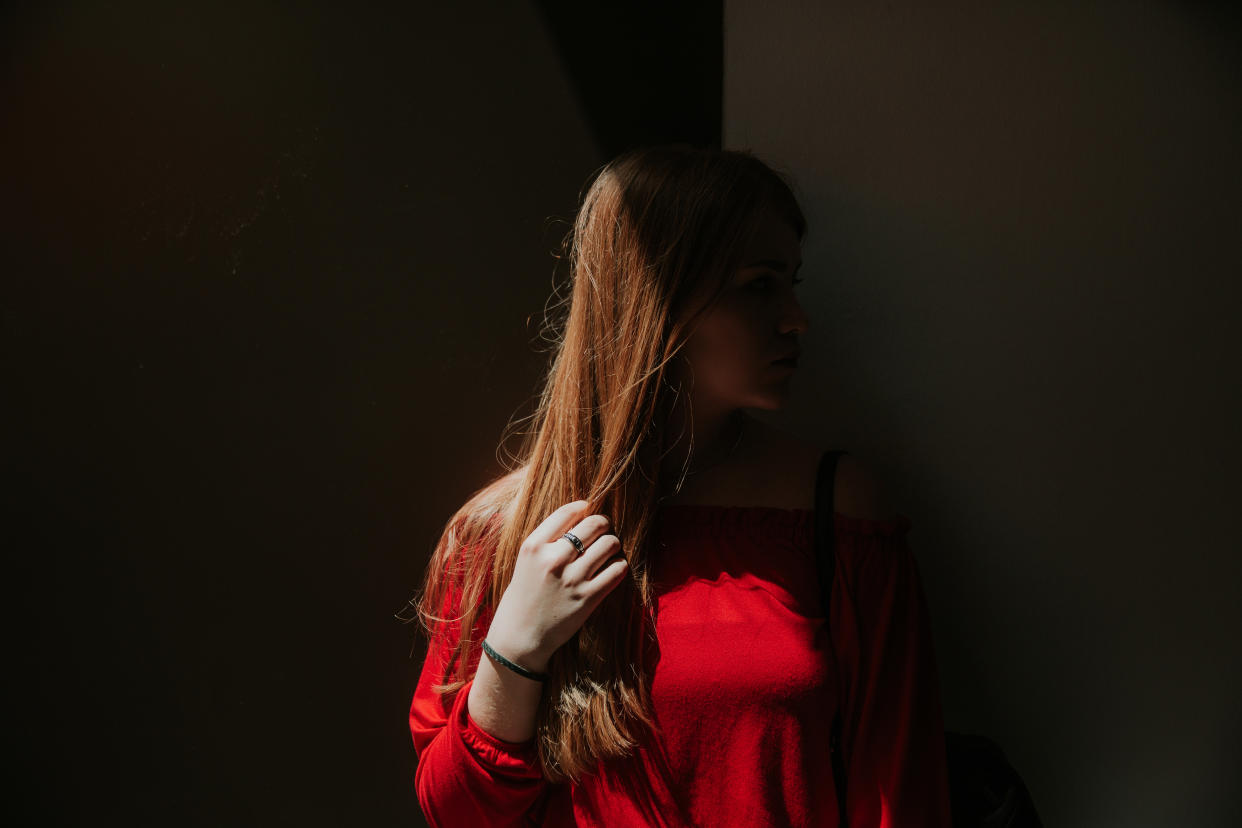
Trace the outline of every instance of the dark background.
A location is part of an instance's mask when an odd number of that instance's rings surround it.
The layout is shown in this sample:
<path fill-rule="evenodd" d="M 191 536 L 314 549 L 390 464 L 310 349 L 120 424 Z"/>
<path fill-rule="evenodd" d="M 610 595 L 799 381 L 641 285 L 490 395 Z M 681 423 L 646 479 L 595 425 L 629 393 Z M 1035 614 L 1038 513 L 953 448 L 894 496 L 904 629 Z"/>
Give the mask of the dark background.
<path fill-rule="evenodd" d="M 22 825 L 418 824 L 406 711 L 419 662 L 413 630 L 392 617 L 414 590 L 444 521 L 496 465 L 495 444 L 508 417 L 534 392 L 545 355 L 536 352 L 534 323 L 552 283 L 554 248 L 590 171 L 628 145 L 669 140 L 720 143 L 721 4 L 494 4 L 456 10 L 425 4 L 196 2 L 30 3 L 3 10 L 4 409 L 9 613 L 9 755 L 17 762 L 5 810 Z M 488 369 L 503 348 L 529 351 L 525 374 L 501 377 Z"/>
<path fill-rule="evenodd" d="M 798 395 L 806 432 L 824 436 L 827 410 L 841 445 L 898 470 L 932 607 L 950 726 L 977 726 L 1011 750 L 1051 824 L 1110 824 L 1121 805 L 1157 824 L 1203 824 L 1237 811 L 1236 603 L 1228 600 L 1238 561 L 1227 517 L 1236 514 L 1237 335 L 1224 321 L 1237 306 L 1237 163 L 1225 150 L 1237 132 L 1239 97 L 1177 84 L 1238 79 L 1238 13 L 1226 3 L 950 5 L 649 3 L 335 4 L 197 1 L 172 3 L 30 2 L 0 9 L 3 285 L 0 289 L 4 427 L 8 752 L 14 765 L 5 811 L 15 825 L 419 825 L 406 714 L 423 644 L 393 616 L 412 594 L 447 517 L 500 466 L 504 426 L 530 409 L 547 354 L 536 333 L 556 273 L 553 255 L 590 173 L 626 147 L 663 141 L 719 144 L 725 87 L 739 139 L 794 158 L 814 227 L 808 262 L 827 277 L 804 286 L 822 325 Z M 1174 30 L 1166 41 L 1150 30 L 1163 14 Z M 1194 60 L 1167 46 L 1201 43 Z"/>

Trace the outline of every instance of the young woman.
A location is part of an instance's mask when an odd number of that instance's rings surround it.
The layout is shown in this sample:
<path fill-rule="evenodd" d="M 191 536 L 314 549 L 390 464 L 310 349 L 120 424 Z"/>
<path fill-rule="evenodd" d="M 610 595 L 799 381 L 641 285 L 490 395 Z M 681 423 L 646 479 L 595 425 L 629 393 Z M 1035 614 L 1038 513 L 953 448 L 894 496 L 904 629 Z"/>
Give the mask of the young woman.
<path fill-rule="evenodd" d="M 417 755 L 416 792 L 430 825 L 837 826 L 842 796 L 849 826 L 948 826 L 949 810 L 941 711 L 928 617 L 916 565 L 905 539 L 911 522 L 893 510 L 872 472 L 847 454 L 840 459 L 835 480 L 836 569 L 829 619 L 820 599 L 812 537 L 815 476 L 823 448 L 763 424 L 744 410 L 784 407 L 808 320 L 796 292 L 806 220 L 785 180 L 748 152 L 670 146 L 629 151 L 601 169 L 591 183 L 566 241 L 572 286 L 554 331 L 557 347 L 537 411 L 514 468 L 476 493 L 449 521 L 429 564 L 418 607 L 430 644 L 408 718 Z M 841 792 L 834 786 L 827 727 L 840 710 L 847 783 Z"/>

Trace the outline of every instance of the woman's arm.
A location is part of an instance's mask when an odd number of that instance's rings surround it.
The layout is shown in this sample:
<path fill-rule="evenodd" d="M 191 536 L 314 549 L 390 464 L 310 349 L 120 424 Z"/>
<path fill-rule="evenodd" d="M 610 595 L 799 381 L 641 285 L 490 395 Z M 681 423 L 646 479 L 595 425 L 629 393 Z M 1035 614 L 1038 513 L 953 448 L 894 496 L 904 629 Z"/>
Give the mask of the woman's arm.
<path fill-rule="evenodd" d="M 418 760 L 415 778 L 416 795 L 430 826 L 467 826 L 516 824 L 536 802 L 546 786 L 532 739 L 507 741 L 485 730 L 471 715 L 467 705 L 474 684 L 487 674 L 488 660 L 480 664 L 475 679 L 452 696 L 437 694 L 431 686 L 447 679 L 449 651 L 454 642 L 451 636 L 435 636 L 430 644 L 410 709 L 409 724 Z M 491 695 L 504 706 L 503 692 Z M 534 712 L 529 713 L 533 728 Z"/>
<path fill-rule="evenodd" d="M 857 629 L 857 664 L 848 684 L 843 721 L 843 742 L 847 774 L 846 803 L 850 827 L 948 828 L 951 824 L 947 767 L 939 686 L 929 617 L 916 563 L 905 539 L 910 523 L 905 517 L 885 521 L 837 519 L 853 550 L 840 552 L 845 583 L 834 587 L 833 603 L 854 617 L 832 619 L 836 624 Z"/>
<path fill-rule="evenodd" d="M 433 637 L 411 709 L 410 724 L 419 758 L 415 784 L 421 807 L 432 825 L 473 824 L 502 824 L 516 820 L 532 806 L 546 786 L 534 743 L 535 716 L 543 690 L 542 683 L 497 666 L 476 651 L 471 654 L 473 678 L 450 702 L 433 691 L 432 685 L 444 679 L 458 637 L 451 624 Z M 596 606 L 625 577 L 628 565 L 606 516 L 587 514 L 588 501 L 580 500 L 559 507 L 528 536 L 519 549 L 512 576 L 492 614 L 480 613 L 470 640 L 480 642 L 485 631 L 489 645 L 502 656 L 533 672 L 544 672 L 554 652 L 579 629 Z M 449 598 L 440 618 L 458 618 L 456 599 Z M 571 526 L 583 551 L 561 537 Z"/>
<path fill-rule="evenodd" d="M 535 730 L 535 717 L 542 694 L 543 683 L 522 676 L 508 669 L 496 666 L 489 657 L 480 660 L 468 697 L 468 707 L 471 718 L 487 732 L 508 742 L 520 743 L 532 740 Z M 508 657 L 513 651 L 498 643 L 500 637 L 494 629 L 489 633 L 487 640 L 500 654 Z M 546 671 L 546 664 L 537 664 L 528 659 L 510 659 L 535 672 Z"/>

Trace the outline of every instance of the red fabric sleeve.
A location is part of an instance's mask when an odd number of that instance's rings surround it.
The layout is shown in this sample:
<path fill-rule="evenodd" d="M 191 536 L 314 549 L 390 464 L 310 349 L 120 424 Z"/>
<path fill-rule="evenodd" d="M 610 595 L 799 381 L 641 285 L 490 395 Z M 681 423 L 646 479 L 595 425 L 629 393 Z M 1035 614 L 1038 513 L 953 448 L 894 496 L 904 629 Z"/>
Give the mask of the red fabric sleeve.
<path fill-rule="evenodd" d="M 431 687 L 447 678 L 449 657 L 458 637 L 453 625 L 446 626 L 446 632 L 432 637 L 410 708 L 409 725 L 417 757 L 415 784 L 417 798 L 430 827 L 437 828 L 519 825 L 546 788 L 533 739 L 523 743 L 503 742 L 485 731 L 469 716 L 467 704 L 471 681 L 452 696 L 439 695 Z M 478 642 L 490 623 L 485 612 L 475 627 Z M 471 656 L 472 665 L 477 664 L 478 652 Z"/>
<path fill-rule="evenodd" d="M 836 515 L 840 583 L 834 585 L 833 599 L 846 615 L 839 622 L 857 632 L 853 647 L 856 664 L 849 670 L 843 720 L 842 745 L 846 757 L 848 825 L 854 828 L 947 828 L 951 825 L 948 775 L 940 695 L 929 616 L 916 562 L 905 538 L 911 522 L 902 514 L 890 522 L 855 519 Z"/>

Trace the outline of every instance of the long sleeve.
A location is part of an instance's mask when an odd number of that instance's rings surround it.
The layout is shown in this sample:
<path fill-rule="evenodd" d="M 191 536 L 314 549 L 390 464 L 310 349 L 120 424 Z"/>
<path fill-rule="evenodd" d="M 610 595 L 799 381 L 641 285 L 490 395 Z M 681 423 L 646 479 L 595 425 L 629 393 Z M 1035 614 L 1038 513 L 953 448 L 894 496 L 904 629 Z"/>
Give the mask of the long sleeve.
<path fill-rule="evenodd" d="M 442 696 L 431 688 L 445 678 L 451 649 L 456 639 L 451 629 L 447 635 L 433 635 L 411 704 L 409 726 L 417 756 L 415 784 L 418 801 L 430 826 L 437 828 L 519 825 L 548 785 L 542 775 L 533 740 L 523 743 L 509 743 L 486 733 L 468 714 L 467 701 L 472 683 L 468 683 L 453 696 Z M 475 628 L 486 632 L 486 617 Z"/>
<path fill-rule="evenodd" d="M 846 692 L 842 737 L 847 769 L 846 799 L 849 827 L 858 828 L 946 828 L 951 825 L 947 766 L 939 685 L 929 616 L 916 562 L 906 541 L 910 520 L 902 515 L 889 522 L 838 517 L 839 583 L 834 586 L 834 599 L 843 617 L 833 620 L 856 631 L 852 661 Z"/>

